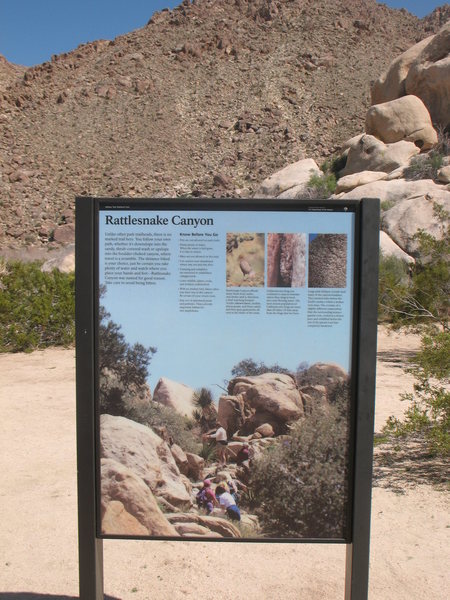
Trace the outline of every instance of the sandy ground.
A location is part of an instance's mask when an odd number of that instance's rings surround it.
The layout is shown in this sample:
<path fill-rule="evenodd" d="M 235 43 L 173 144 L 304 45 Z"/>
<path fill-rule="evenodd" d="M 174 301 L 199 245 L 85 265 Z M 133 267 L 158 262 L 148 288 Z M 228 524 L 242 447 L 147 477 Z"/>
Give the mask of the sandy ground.
<path fill-rule="evenodd" d="M 0 600 L 60 600 L 78 597 L 74 350 L 51 349 L 30 354 L 0 355 L 0 475 Z M 104 569 L 105 593 L 110 599 L 158 600 L 195 598 L 229 600 L 277 599 L 334 600 L 344 598 L 345 547 L 341 545 L 185 543 L 106 540 L 104 544 Z M 443 600 L 449 598 L 450 580 L 445 569 L 450 563 L 448 494 L 435 485 L 416 483 L 405 478 L 401 489 L 377 484 L 373 492 L 370 600 Z M 376 430 L 380 429 L 389 414 L 401 415 L 405 407 L 397 395 L 411 387 L 411 379 L 403 374 L 402 364 L 418 344 L 417 338 L 393 334 L 380 330 L 376 417 Z"/>

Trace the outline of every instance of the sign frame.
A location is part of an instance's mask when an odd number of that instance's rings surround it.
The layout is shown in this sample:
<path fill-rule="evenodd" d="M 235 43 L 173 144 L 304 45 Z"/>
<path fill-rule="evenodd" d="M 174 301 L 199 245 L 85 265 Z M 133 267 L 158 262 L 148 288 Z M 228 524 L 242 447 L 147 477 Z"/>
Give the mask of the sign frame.
<path fill-rule="evenodd" d="M 152 208 L 190 210 L 201 207 L 207 210 L 295 211 L 302 204 L 314 207 L 319 211 L 329 209 L 343 201 L 321 200 L 236 200 L 124 199 L 80 197 L 76 199 L 76 359 L 77 415 L 78 497 L 80 598 L 103 598 L 103 540 L 108 536 L 100 536 L 96 511 L 98 506 L 97 447 L 96 438 L 98 429 L 95 398 L 97 383 L 96 367 L 98 276 L 98 217 L 100 204 L 135 209 L 142 203 L 151 203 Z M 347 503 L 350 514 L 350 534 L 345 540 L 325 539 L 244 539 L 244 542 L 347 543 L 345 600 L 365 600 L 368 592 L 369 552 L 375 382 L 377 308 L 377 293 L 379 230 L 379 200 L 372 199 L 350 201 L 356 206 L 357 223 L 356 232 L 357 237 L 355 263 L 352 382 L 357 400 L 352 408 L 353 421 L 352 426 L 353 436 L 351 446 L 351 501 Z M 196 537 L 191 541 L 207 541 Z M 225 537 L 222 541 L 238 541 Z"/>

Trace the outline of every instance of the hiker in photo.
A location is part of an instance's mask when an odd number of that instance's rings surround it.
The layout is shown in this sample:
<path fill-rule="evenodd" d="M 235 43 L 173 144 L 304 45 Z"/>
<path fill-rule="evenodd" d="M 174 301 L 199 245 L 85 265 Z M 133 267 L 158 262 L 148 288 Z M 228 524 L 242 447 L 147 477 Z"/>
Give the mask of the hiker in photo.
<path fill-rule="evenodd" d="M 241 519 L 240 511 L 231 493 L 226 491 L 223 485 L 218 485 L 215 491 L 220 507 L 221 511 L 225 513 L 230 519 L 236 521 L 240 521 Z"/>
<path fill-rule="evenodd" d="M 239 487 L 242 487 L 243 490 L 248 489 L 237 480 L 234 480 L 229 473 L 223 473 L 218 475 L 219 480 L 218 485 L 224 488 L 225 492 L 229 492 L 237 503 L 239 494 Z"/>
<path fill-rule="evenodd" d="M 249 444 L 245 442 L 238 452 L 236 456 L 236 462 L 238 466 L 242 466 L 244 462 L 249 460 L 250 456 L 250 453 Z"/>
<path fill-rule="evenodd" d="M 217 428 L 215 433 L 206 435 L 207 439 L 215 439 L 217 446 L 217 452 L 219 464 L 219 467 L 225 466 L 227 462 L 227 458 L 226 447 L 228 444 L 227 435 L 226 431 L 221 424 L 217 420 L 216 424 L 216 428 Z"/>
<path fill-rule="evenodd" d="M 218 502 L 214 491 L 211 486 L 211 481 L 205 478 L 202 489 L 197 493 L 196 498 L 196 502 L 198 507 L 205 510 L 207 515 L 209 515 L 212 513 L 215 506 L 218 506 Z"/>

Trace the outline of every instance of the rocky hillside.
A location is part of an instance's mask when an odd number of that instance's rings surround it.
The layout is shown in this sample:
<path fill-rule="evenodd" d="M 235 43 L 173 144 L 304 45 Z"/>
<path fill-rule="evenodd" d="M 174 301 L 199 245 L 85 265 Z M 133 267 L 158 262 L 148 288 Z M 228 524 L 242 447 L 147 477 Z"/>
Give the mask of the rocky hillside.
<path fill-rule="evenodd" d="M 74 196 L 85 194 L 109 196 L 193 195 L 252 195 L 256 183 L 286 164 L 308 156 L 320 161 L 362 127 L 370 99 L 370 85 L 399 53 L 437 30 L 448 15 L 448 4 L 422 21 L 403 10 L 393 10 L 372 0 L 350 0 L 346 3 L 324 0 L 184 0 L 178 8 L 155 14 L 146 26 L 112 41 L 96 41 L 23 72 L 2 60 L 0 64 L 0 172 L 2 212 L 0 227 L 0 244 L 3 250 L 30 246 L 47 248 L 72 241 Z"/>

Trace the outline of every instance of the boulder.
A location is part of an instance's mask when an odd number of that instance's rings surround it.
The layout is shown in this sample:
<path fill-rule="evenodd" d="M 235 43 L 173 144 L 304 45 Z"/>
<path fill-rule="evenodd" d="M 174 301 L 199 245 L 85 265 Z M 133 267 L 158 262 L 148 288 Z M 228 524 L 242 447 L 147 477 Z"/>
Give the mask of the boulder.
<path fill-rule="evenodd" d="M 126 511 L 122 502 L 114 500 L 105 505 L 105 510 L 101 522 L 102 533 L 107 535 L 150 536 L 148 529 L 142 525 L 135 517 Z"/>
<path fill-rule="evenodd" d="M 412 142 L 422 150 L 428 150 L 438 143 L 438 136 L 432 124 L 429 112 L 423 102 L 417 96 L 409 95 L 384 103 L 375 105 L 369 108 L 366 115 L 365 127 L 366 133 L 372 135 L 387 144 L 404 140 Z"/>
<path fill-rule="evenodd" d="M 241 428 L 246 418 L 245 411 L 244 402 L 242 397 L 228 395 L 219 397 L 218 412 L 218 419 L 225 429 L 230 437 Z"/>
<path fill-rule="evenodd" d="M 319 234 L 309 243 L 308 274 L 308 287 L 313 288 L 345 288 L 347 284 L 347 238 L 346 234 Z"/>
<path fill-rule="evenodd" d="M 263 181 L 255 193 L 255 198 L 270 198 L 277 197 L 284 192 L 292 188 L 297 187 L 296 194 L 302 195 L 306 190 L 307 184 L 310 178 L 313 173 L 322 174 L 314 159 L 303 159 L 281 169 Z"/>
<path fill-rule="evenodd" d="M 447 184 L 450 183 L 450 167 L 448 164 L 447 166 L 443 166 L 438 172 L 438 180 L 443 183 Z"/>
<path fill-rule="evenodd" d="M 305 414 L 311 414 L 314 408 L 320 406 L 325 408 L 328 402 L 327 395 L 327 387 L 323 385 L 307 385 L 301 387 L 301 391 L 303 400 Z"/>
<path fill-rule="evenodd" d="M 341 366 L 331 363 L 316 363 L 301 373 L 298 377 L 298 383 L 301 390 L 306 386 L 323 386 L 327 389 L 337 383 L 346 381 L 348 378 L 348 374 Z"/>
<path fill-rule="evenodd" d="M 179 535 L 183 537 L 223 537 L 218 534 L 213 534 L 208 528 L 201 525 L 197 523 L 189 522 L 187 523 L 176 523 L 174 526 Z"/>
<path fill-rule="evenodd" d="M 169 447 L 161 438 L 148 427 L 120 416 L 104 415 L 100 416 L 100 438 L 101 458 L 112 459 L 131 470 L 134 474 L 141 478 L 153 493 L 164 498 L 172 505 L 182 507 L 191 506 L 191 501 Z"/>
<path fill-rule="evenodd" d="M 188 461 L 189 469 L 189 475 L 194 479 L 198 481 L 202 478 L 203 469 L 205 464 L 205 460 L 201 457 L 193 453 L 186 452 L 186 456 Z"/>
<path fill-rule="evenodd" d="M 177 532 L 167 520 L 161 511 L 151 491 L 144 481 L 130 469 L 113 459 L 101 459 L 101 486 L 102 532 L 106 534 L 119 535 L 142 535 L 145 527 L 149 536 L 178 536 Z M 111 502 L 121 503 L 124 510 L 117 504 L 110 506 Z M 129 525 L 130 530 L 123 530 Z"/>
<path fill-rule="evenodd" d="M 155 388 L 153 396 L 153 400 L 173 409 L 185 416 L 191 417 L 195 407 L 193 401 L 194 390 L 185 384 L 173 381 L 167 378 L 162 377 L 159 380 Z"/>
<path fill-rule="evenodd" d="M 377 198 L 383 203 L 388 203 L 392 205 L 406 198 L 419 197 L 425 194 L 437 192 L 443 188 L 432 180 L 427 180 L 407 181 L 403 179 L 397 179 L 389 181 L 382 180 L 361 186 L 340 196 L 340 199 Z"/>
<path fill-rule="evenodd" d="M 415 259 L 402 250 L 384 231 L 380 231 L 380 250 L 382 255 L 386 257 L 392 256 L 405 262 L 409 264 L 415 264 Z"/>
<path fill-rule="evenodd" d="M 55 256 L 45 261 L 41 268 L 41 271 L 46 272 L 51 272 L 54 268 L 63 273 L 70 273 L 75 271 L 75 249 L 74 244 L 69 244 L 68 246 L 64 247 L 61 251 L 57 252 Z"/>
<path fill-rule="evenodd" d="M 228 460 L 234 460 L 239 452 L 243 447 L 243 442 L 237 441 L 232 441 L 228 443 L 227 448 L 227 452 Z"/>
<path fill-rule="evenodd" d="M 365 133 L 355 135 L 342 144 L 343 155 L 347 155 L 350 148 L 356 148 L 358 145 L 361 139 L 365 134 Z"/>
<path fill-rule="evenodd" d="M 278 373 L 265 373 L 257 376 L 239 377 L 232 379 L 227 389 L 232 395 L 241 396 L 244 403 L 247 418 L 242 429 L 245 433 L 249 433 L 247 426 L 249 422 L 254 425 L 252 430 L 266 422 L 270 423 L 278 433 L 288 423 L 299 419 L 303 414 L 303 406 L 300 393 L 292 376 Z"/>
<path fill-rule="evenodd" d="M 341 172 L 342 177 L 343 176 L 363 171 L 379 171 L 388 173 L 401 166 L 408 164 L 411 158 L 420 152 L 419 148 L 412 142 L 401 141 L 390 144 L 386 144 L 375 137 L 367 134 L 362 136 L 357 144 L 349 148 L 346 166 Z"/>
<path fill-rule="evenodd" d="M 189 471 L 189 464 L 188 459 L 186 454 L 181 447 L 176 444 L 172 444 L 172 446 L 170 446 L 170 450 L 175 461 L 180 471 L 184 475 L 188 475 Z"/>
<path fill-rule="evenodd" d="M 256 428 L 255 432 L 260 434 L 265 438 L 274 436 L 274 431 L 272 425 L 268 423 L 265 423 Z"/>
<path fill-rule="evenodd" d="M 448 212 L 450 212 L 450 192 L 444 189 L 440 189 L 432 193 L 413 198 L 403 200 L 397 203 L 390 209 L 383 214 L 382 221 L 382 228 L 406 253 L 416 257 L 419 255 L 419 244 L 418 240 L 414 239 L 414 235 L 420 230 L 424 230 L 438 240 L 443 238 L 444 231 L 443 224 L 435 213 L 434 207 L 435 203 L 444 208 Z"/>
<path fill-rule="evenodd" d="M 386 173 L 379 171 L 361 171 L 363 172 L 355 173 L 348 175 L 344 176 L 338 179 L 335 192 L 337 194 L 350 191 L 355 188 L 384 178 L 388 175 Z"/>
<path fill-rule="evenodd" d="M 241 534 L 238 528 L 228 520 L 224 518 L 213 516 L 199 516 L 199 523 L 214 532 L 221 535 L 222 537 L 231 538 L 240 538 Z"/>
<path fill-rule="evenodd" d="M 450 124 L 450 21 L 448 21 L 420 52 L 410 66 L 405 82 L 405 89 L 407 94 L 412 94 L 419 97 L 428 109 L 433 122 L 445 128 Z"/>
<path fill-rule="evenodd" d="M 411 47 L 392 62 L 388 68 L 373 85 L 371 91 L 371 105 L 384 103 L 406 95 L 405 81 L 411 65 L 417 58 L 425 47 L 428 45 L 434 36 L 430 36 Z"/>
<path fill-rule="evenodd" d="M 194 524 L 207 529 L 207 531 L 202 533 L 207 537 L 216 537 L 237 538 L 241 537 L 240 530 L 227 519 L 215 516 L 207 516 L 194 513 L 185 513 L 177 514 L 167 514 L 166 516 L 169 522 L 173 524 L 176 527 L 183 524 L 186 525 L 194 525 Z M 187 527 L 184 531 L 189 531 Z"/>

